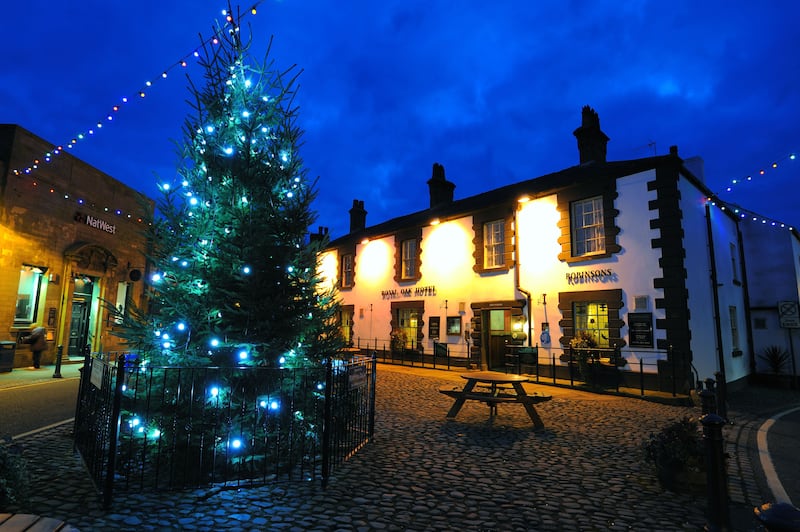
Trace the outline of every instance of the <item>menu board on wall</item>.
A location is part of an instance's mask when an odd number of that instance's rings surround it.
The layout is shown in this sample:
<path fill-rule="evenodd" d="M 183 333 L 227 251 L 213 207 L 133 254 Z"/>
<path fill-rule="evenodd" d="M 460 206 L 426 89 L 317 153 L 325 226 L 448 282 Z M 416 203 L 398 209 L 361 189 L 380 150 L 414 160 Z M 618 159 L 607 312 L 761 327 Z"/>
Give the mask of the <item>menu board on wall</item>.
<path fill-rule="evenodd" d="M 430 316 L 428 322 L 429 326 L 428 337 L 432 339 L 438 339 L 440 336 L 440 317 L 436 316 Z"/>
<path fill-rule="evenodd" d="M 630 341 L 629 343 L 630 347 L 653 347 L 653 336 L 652 313 L 632 313 L 628 315 L 629 337 Z"/>

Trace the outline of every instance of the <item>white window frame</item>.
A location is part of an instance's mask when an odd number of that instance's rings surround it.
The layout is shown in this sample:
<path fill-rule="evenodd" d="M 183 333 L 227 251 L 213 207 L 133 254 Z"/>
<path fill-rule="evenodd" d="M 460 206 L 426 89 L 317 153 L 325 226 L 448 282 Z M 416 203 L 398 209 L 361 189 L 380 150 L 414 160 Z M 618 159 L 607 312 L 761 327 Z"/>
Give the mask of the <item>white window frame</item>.
<path fill-rule="evenodd" d="M 342 255 L 341 262 L 341 287 L 352 287 L 354 283 L 354 269 L 353 265 L 354 259 L 354 254 L 346 254 Z"/>
<path fill-rule="evenodd" d="M 601 301 L 584 301 L 573 303 L 573 319 L 575 335 L 577 338 L 581 332 L 594 339 L 596 347 L 607 348 L 610 346 L 609 337 L 609 330 L 608 303 Z"/>
<path fill-rule="evenodd" d="M 401 242 L 401 280 L 414 279 L 416 276 L 417 256 L 418 248 L 416 239 L 408 239 Z"/>
<path fill-rule="evenodd" d="M 42 293 L 44 276 L 47 268 L 25 264 L 23 264 L 20 271 L 15 307 L 14 322 L 18 324 L 32 324 L 37 321 L 39 312 L 39 301 Z"/>
<path fill-rule="evenodd" d="M 487 222 L 483 224 L 484 262 L 484 268 L 488 269 L 505 267 L 505 219 L 500 219 Z"/>
<path fill-rule="evenodd" d="M 738 318 L 738 311 L 736 306 L 729 306 L 730 329 L 731 333 L 732 349 L 734 351 L 741 351 L 740 340 Z"/>
<path fill-rule="evenodd" d="M 603 196 L 596 196 L 588 199 L 576 201 L 571 204 L 572 256 L 587 256 L 605 253 L 605 238 L 604 223 Z"/>

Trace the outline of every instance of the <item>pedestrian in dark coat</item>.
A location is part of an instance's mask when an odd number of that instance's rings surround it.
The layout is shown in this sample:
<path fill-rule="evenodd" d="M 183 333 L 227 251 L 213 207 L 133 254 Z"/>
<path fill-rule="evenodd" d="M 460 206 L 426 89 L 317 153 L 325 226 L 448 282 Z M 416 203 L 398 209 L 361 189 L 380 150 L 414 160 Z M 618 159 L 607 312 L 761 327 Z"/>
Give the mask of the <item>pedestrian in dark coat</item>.
<path fill-rule="evenodd" d="M 34 368 L 40 368 L 42 352 L 47 349 L 46 331 L 44 327 L 36 327 L 25 340 L 25 343 L 30 344 L 30 348 L 33 356 L 33 364 Z"/>

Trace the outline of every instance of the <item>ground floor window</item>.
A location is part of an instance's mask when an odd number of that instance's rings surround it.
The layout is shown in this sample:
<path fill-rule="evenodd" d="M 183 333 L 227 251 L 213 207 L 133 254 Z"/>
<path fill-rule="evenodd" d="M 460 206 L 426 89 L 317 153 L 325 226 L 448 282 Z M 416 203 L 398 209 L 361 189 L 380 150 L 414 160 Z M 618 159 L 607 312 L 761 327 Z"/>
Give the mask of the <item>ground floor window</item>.
<path fill-rule="evenodd" d="M 608 307 L 606 303 L 602 302 L 575 302 L 573 305 L 574 327 L 576 337 L 591 339 L 595 346 L 600 347 L 609 347 L 608 312 Z"/>
<path fill-rule="evenodd" d="M 47 268 L 43 267 L 28 265 L 23 265 L 21 269 L 17 293 L 15 309 L 14 322 L 21 324 L 30 324 L 35 322 L 38 316 L 40 292 L 41 291 L 44 274 Z"/>
<path fill-rule="evenodd" d="M 345 345 L 349 347 L 353 345 L 353 332 L 354 310 L 354 305 L 342 305 L 340 312 L 340 328 Z"/>
<path fill-rule="evenodd" d="M 567 347 L 573 338 L 586 337 L 592 339 L 596 346 L 605 348 L 616 347 L 622 347 L 628 344 L 621 337 L 621 329 L 624 323 L 620 318 L 620 311 L 623 307 L 622 290 L 615 289 L 611 290 L 602 290 L 567 292 L 559 292 L 559 309 L 562 314 L 561 324 L 564 335 L 560 340 L 561 345 Z"/>
<path fill-rule="evenodd" d="M 424 303 L 420 301 L 410 301 L 406 302 L 392 302 L 391 345 L 392 349 L 396 350 L 409 349 L 416 349 L 423 337 L 422 333 L 424 309 Z"/>

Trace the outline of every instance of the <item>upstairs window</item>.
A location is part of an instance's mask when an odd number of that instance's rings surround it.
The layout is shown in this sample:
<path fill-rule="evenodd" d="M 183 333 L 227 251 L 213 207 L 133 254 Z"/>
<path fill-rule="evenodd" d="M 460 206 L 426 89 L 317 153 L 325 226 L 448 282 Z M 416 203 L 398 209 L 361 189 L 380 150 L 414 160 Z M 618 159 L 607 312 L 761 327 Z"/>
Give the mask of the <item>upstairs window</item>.
<path fill-rule="evenodd" d="M 603 201 L 601 196 L 573 202 L 571 206 L 572 250 L 573 256 L 584 256 L 605 253 L 605 238 L 603 208 Z"/>
<path fill-rule="evenodd" d="M 346 288 L 351 288 L 354 284 L 354 256 L 351 254 L 346 254 L 341 257 L 341 287 Z"/>
<path fill-rule="evenodd" d="M 488 269 L 501 268 L 505 267 L 505 220 L 500 219 L 491 221 L 484 224 L 483 228 L 484 244 L 484 268 Z"/>
<path fill-rule="evenodd" d="M 401 280 L 411 280 L 417 278 L 417 267 L 418 247 L 416 239 L 408 239 L 401 242 Z"/>
<path fill-rule="evenodd" d="M 738 259 L 737 246 L 733 243 L 729 244 L 730 253 L 730 257 L 732 272 L 732 277 L 734 284 L 740 284 L 739 271 Z"/>

